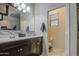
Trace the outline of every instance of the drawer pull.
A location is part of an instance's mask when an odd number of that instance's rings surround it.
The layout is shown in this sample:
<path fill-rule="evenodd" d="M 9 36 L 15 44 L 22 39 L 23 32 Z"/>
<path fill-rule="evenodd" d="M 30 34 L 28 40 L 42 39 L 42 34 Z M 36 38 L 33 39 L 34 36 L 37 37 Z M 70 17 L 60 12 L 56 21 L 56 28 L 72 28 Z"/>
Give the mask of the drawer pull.
<path fill-rule="evenodd" d="M 20 52 L 19 48 L 18 51 L 19 52 Z"/>
<path fill-rule="evenodd" d="M 21 48 L 17 50 L 19 51 L 17 52 L 20 52 L 24 50 Z"/>
<path fill-rule="evenodd" d="M 24 49 L 20 48 L 20 52 L 21 51 Z"/>

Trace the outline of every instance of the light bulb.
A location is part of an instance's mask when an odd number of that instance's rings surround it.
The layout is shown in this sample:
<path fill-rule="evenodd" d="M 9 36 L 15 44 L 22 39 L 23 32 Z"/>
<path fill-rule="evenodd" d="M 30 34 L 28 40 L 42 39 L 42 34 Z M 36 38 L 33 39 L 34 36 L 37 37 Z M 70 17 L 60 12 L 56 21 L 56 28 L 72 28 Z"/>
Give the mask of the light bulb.
<path fill-rule="evenodd" d="M 21 7 L 24 9 L 26 5 L 23 3 L 22 2 Z"/>
<path fill-rule="evenodd" d="M 16 3 L 15 5 L 14 3 L 14 7 L 17 7 Z"/>
<path fill-rule="evenodd" d="M 23 9 L 24 14 L 27 10 L 25 9 Z"/>
<path fill-rule="evenodd" d="M 23 9 L 19 6 L 17 9 L 21 11 Z"/>
<path fill-rule="evenodd" d="M 16 7 L 21 4 L 19 3 L 14 3 L 14 7 Z"/>
<path fill-rule="evenodd" d="M 28 5 L 27 8 L 26 8 L 29 13 L 30 11 L 30 7 Z"/>

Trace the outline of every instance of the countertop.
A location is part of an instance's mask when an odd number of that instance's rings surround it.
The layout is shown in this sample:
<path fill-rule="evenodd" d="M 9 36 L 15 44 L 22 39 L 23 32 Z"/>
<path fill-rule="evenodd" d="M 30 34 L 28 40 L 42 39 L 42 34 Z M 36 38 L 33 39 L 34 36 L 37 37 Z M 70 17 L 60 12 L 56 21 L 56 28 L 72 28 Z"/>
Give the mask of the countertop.
<path fill-rule="evenodd" d="M 28 34 L 30 33 L 25 33 L 25 37 L 17 37 L 19 36 L 15 33 L 13 34 L 15 35 L 13 35 L 6 33 L 6 35 L 1 35 L 0 33 L 0 44 L 3 43 L 15 41 L 27 39 L 31 39 L 39 37 L 43 37 L 42 33 L 34 33 Z M 2 31 L 2 33 L 3 33 L 3 32 Z"/>

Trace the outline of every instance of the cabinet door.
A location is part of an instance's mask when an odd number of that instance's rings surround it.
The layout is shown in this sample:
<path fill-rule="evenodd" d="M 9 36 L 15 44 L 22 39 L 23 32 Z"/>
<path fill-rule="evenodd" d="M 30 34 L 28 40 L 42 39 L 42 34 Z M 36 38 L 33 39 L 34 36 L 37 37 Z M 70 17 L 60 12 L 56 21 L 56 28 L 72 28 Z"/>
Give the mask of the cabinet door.
<path fill-rule="evenodd" d="M 35 53 L 40 55 L 42 52 L 42 38 L 34 38 L 36 39 L 32 39 L 32 53 Z"/>
<path fill-rule="evenodd" d="M 9 52 L 10 52 L 10 56 L 18 56 L 19 55 L 18 48 L 12 48 L 14 49 L 10 49 Z"/>
<path fill-rule="evenodd" d="M 10 49 L 4 50 L 0 52 L 1 53 L 0 56 L 18 56 L 19 55 L 18 50 L 18 48 L 12 48 Z"/>
<path fill-rule="evenodd" d="M 19 48 L 20 52 L 21 57 L 22 56 L 26 56 L 31 53 L 31 40 L 27 40 L 27 43 L 26 41 L 27 44 L 25 44 L 19 47 L 20 49 Z"/>

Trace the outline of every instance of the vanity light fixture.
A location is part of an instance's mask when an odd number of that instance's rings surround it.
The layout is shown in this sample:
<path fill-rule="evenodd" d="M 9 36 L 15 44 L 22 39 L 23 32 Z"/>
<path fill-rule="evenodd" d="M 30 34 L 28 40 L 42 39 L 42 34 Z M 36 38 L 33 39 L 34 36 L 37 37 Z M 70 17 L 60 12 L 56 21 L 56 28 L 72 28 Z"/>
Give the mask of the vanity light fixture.
<path fill-rule="evenodd" d="M 24 10 L 26 6 L 24 3 L 23 4 L 22 2 L 21 6 Z"/>
<path fill-rule="evenodd" d="M 12 6 L 17 7 L 17 5 L 15 4 Z"/>
<path fill-rule="evenodd" d="M 24 3 L 14 3 L 14 8 L 15 6 L 18 10 L 24 12 L 22 13 L 30 12 L 30 8 L 31 10 L 30 6 L 26 6 L 26 4 Z"/>
<path fill-rule="evenodd" d="M 23 13 L 26 13 L 28 11 L 25 9 L 23 9 Z"/>
<path fill-rule="evenodd" d="M 13 6 L 15 7 L 19 6 L 20 3 L 14 3 Z"/>
<path fill-rule="evenodd" d="M 22 9 L 20 6 L 16 8 L 19 10 L 20 12 Z"/>
<path fill-rule="evenodd" d="M 30 12 L 30 7 L 28 6 L 24 9 L 23 10 L 24 13 L 29 12 Z"/>
<path fill-rule="evenodd" d="M 31 7 L 27 6 L 27 12 L 30 12 L 30 8 Z"/>

